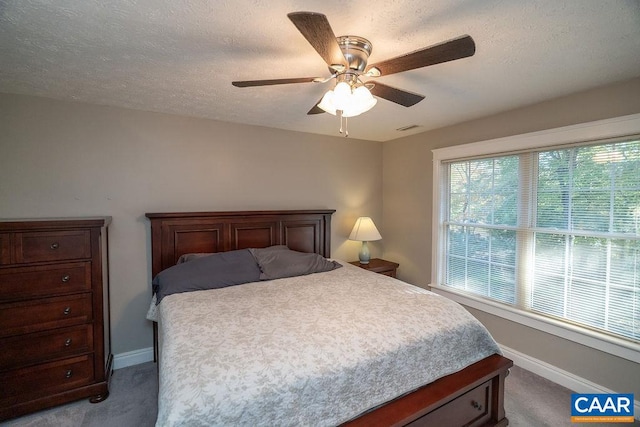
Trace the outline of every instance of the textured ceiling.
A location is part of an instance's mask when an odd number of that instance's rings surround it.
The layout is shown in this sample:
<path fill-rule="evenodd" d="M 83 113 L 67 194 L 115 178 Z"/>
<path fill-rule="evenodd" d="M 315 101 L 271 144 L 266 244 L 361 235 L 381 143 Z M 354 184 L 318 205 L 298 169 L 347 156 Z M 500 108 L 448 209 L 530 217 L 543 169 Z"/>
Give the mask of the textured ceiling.
<path fill-rule="evenodd" d="M 426 99 L 409 109 L 382 99 L 371 111 L 349 120 L 349 131 L 352 138 L 383 141 L 480 117 L 618 81 L 640 76 L 640 0 L 350 0 L 297 1 L 255 0 L 0 0 L 0 92 L 34 95 L 191 116 L 338 136 L 339 119 L 326 113 L 308 117 L 306 113 L 333 83 L 314 83 L 248 88 L 234 88 L 230 81 L 330 75 L 323 61 L 286 16 L 291 11 L 312 11 L 326 14 L 336 35 L 358 35 L 369 39 L 373 45 L 370 64 L 465 34 L 471 35 L 477 44 L 476 54 L 472 57 L 380 78 L 382 83 L 425 95 Z M 404 132 L 395 129 L 410 125 L 421 127 Z"/>

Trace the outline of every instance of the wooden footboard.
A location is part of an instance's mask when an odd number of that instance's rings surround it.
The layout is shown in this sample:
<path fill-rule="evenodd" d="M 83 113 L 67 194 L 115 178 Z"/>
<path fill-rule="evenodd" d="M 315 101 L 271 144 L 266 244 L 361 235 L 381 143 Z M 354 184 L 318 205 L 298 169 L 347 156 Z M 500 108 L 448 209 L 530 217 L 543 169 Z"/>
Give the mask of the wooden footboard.
<path fill-rule="evenodd" d="M 504 404 L 504 382 L 513 361 L 496 354 L 484 359 L 454 374 L 449 375 L 388 403 L 344 424 L 343 427 L 410 426 L 449 426 L 467 426 L 471 427 L 482 426 L 508 426 L 508 420 L 505 415 Z"/>

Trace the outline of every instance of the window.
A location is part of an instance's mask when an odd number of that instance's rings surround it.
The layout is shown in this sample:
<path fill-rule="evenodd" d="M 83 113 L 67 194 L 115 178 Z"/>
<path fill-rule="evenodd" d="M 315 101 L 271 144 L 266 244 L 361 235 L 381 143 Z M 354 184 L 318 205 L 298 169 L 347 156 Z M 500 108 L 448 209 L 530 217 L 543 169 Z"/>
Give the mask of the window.
<path fill-rule="evenodd" d="M 521 312 L 545 317 L 628 341 L 634 346 L 640 342 L 640 137 L 636 135 L 587 142 L 563 141 L 563 134 L 546 133 L 539 138 L 505 138 L 497 141 L 496 148 L 502 154 L 491 154 L 490 144 L 477 143 L 467 150 L 462 146 L 434 151 L 435 204 L 434 211 L 434 255 L 432 286 L 510 307 Z M 574 137 L 581 133 L 574 128 L 567 131 Z M 505 146 L 511 146 L 512 152 L 504 151 Z"/>

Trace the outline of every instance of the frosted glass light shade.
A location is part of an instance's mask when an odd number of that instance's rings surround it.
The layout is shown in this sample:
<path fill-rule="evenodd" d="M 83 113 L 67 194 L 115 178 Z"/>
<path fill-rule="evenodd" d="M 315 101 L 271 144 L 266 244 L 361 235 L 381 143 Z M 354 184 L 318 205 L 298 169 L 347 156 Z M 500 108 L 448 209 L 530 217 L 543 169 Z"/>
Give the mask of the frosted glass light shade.
<path fill-rule="evenodd" d="M 326 92 L 318 106 L 320 108 L 326 112 L 333 115 L 336 115 L 336 109 L 333 101 L 334 95 L 334 94 L 333 90 L 330 90 Z"/>
<path fill-rule="evenodd" d="M 351 108 L 352 108 L 351 114 L 354 116 L 361 114 L 369 110 L 375 106 L 377 102 L 377 99 L 373 97 L 368 89 L 364 86 L 360 86 L 353 91 Z"/>
<path fill-rule="evenodd" d="M 326 92 L 318 106 L 320 108 L 326 112 L 336 116 L 338 110 L 342 110 L 342 117 L 353 117 L 361 114 L 371 109 L 377 104 L 377 99 L 372 96 L 368 89 L 364 86 L 360 86 L 352 91 L 348 84 L 344 82 L 339 82 L 334 89 Z"/>
<path fill-rule="evenodd" d="M 333 91 L 334 93 L 333 102 L 336 110 L 342 110 L 344 111 L 351 107 L 352 101 L 352 95 L 351 88 L 348 83 L 343 82 L 339 82 L 335 87 Z"/>

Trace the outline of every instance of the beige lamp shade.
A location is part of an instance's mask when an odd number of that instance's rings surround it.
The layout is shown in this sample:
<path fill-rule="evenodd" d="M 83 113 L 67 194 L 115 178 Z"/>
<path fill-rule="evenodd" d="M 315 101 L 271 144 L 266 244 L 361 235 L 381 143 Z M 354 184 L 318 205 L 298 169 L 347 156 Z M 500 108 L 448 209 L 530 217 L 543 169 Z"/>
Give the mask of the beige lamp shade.
<path fill-rule="evenodd" d="M 372 241 L 381 240 L 382 238 L 374 223 L 370 217 L 361 217 L 357 219 L 357 220 L 349 237 L 350 240 L 363 241 Z"/>

